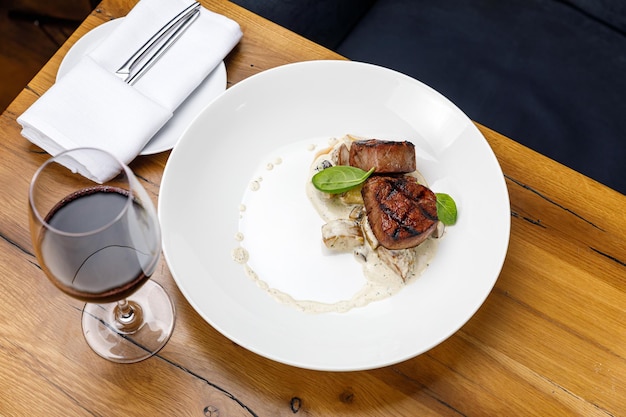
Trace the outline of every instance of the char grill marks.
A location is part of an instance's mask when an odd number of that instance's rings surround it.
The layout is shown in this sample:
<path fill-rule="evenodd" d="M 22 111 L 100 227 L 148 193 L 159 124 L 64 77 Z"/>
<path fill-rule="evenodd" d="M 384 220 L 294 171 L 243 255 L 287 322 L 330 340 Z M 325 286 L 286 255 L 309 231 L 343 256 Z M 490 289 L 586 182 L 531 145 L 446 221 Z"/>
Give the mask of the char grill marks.
<path fill-rule="evenodd" d="M 362 194 L 369 222 L 373 232 L 380 244 L 388 249 L 404 249 L 417 246 L 430 236 L 436 228 L 438 221 L 436 207 L 436 196 L 430 189 L 418 183 L 412 176 L 372 176 L 363 185 Z"/>

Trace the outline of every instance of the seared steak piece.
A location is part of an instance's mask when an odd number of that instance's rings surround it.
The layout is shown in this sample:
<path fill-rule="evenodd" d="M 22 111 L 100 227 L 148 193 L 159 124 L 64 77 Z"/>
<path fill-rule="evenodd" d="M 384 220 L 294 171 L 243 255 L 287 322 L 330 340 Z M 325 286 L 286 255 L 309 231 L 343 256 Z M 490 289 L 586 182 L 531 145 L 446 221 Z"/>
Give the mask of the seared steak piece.
<path fill-rule="evenodd" d="M 368 171 L 374 167 L 377 174 L 386 173 L 408 173 L 416 170 L 415 146 L 409 141 L 398 142 L 373 139 L 355 141 L 350 145 L 349 154 L 349 165 Z"/>
<path fill-rule="evenodd" d="M 408 176 L 372 176 L 365 181 L 361 191 L 370 227 L 381 245 L 388 249 L 405 249 L 417 246 L 427 238 L 436 230 L 438 221 L 436 205 L 436 196 L 430 189 L 418 183 L 415 178 Z"/>

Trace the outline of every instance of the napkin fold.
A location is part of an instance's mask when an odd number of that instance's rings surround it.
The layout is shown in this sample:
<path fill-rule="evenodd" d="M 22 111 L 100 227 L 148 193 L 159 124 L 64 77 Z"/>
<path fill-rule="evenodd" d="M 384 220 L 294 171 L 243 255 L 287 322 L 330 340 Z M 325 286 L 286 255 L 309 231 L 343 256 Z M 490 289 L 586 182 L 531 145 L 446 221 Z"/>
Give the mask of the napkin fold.
<path fill-rule="evenodd" d="M 127 165 L 135 158 L 147 143 L 172 116 L 174 111 L 212 71 L 241 39 L 242 33 L 238 24 L 232 20 L 202 7 L 198 18 L 152 67 L 131 86 L 118 78 L 114 73 L 123 63 L 166 23 L 192 2 L 191 0 L 140 0 L 111 34 L 81 60 L 17 119 L 22 126 L 22 136 L 52 155 L 56 155 L 64 150 L 80 147 L 93 147 L 107 150 Z M 119 173 L 116 167 L 108 166 L 102 161 L 77 161 L 74 165 L 67 167 L 101 184 Z"/>

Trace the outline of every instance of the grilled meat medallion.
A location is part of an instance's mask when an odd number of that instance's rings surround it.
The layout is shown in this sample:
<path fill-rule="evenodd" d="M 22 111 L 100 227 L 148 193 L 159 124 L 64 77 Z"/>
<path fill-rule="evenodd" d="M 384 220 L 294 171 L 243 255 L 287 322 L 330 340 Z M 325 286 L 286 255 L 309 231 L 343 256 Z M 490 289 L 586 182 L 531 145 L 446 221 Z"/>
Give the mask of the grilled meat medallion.
<path fill-rule="evenodd" d="M 340 151 L 340 164 L 353 166 L 368 171 L 374 166 L 376 174 L 405 173 L 416 171 L 416 166 L 415 147 L 411 142 L 405 141 L 400 142 L 375 139 L 367 139 L 365 140 L 357 140 L 350 144 L 349 150 L 345 149 Z"/>
<path fill-rule="evenodd" d="M 428 188 L 418 183 L 415 178 L 408 176 L 380 176 L 376 175 L 367 179 L 363 186 L 361 191 L 369 223 L 374 235 L 381 245 L 388 249 L 405 249 L 417 246 L 425 240 L 436 230 L 438 221 L 435 194 Z"/>

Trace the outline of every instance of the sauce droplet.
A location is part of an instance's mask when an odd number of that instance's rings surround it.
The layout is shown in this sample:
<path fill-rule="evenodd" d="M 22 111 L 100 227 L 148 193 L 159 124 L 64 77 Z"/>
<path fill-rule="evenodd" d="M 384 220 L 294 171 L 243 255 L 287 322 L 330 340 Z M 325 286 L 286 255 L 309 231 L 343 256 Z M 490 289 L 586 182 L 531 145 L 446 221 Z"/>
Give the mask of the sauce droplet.
<path fill-rule="evenodd" d="M 231 255 L 234 261 L 241 264 L 245 264 L 248 260 L 249 259 L 249 255 L 246 249 L 242 247 L 238 247 L 234 249 L 233 249 L 231 253 Z"/>

